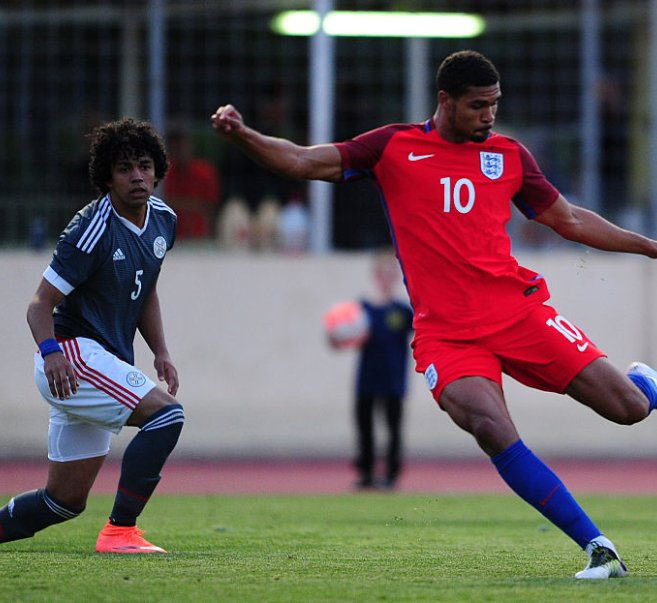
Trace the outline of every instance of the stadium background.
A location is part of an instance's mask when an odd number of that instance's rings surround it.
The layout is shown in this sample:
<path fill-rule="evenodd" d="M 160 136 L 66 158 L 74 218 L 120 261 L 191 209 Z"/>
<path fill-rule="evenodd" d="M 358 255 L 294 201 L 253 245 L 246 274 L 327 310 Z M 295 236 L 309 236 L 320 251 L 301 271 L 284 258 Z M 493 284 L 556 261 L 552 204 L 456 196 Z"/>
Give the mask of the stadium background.
<path fill-rule="evenodd" d="M 319 227 L 328 237 L 327 247 L 297 258 L 254 250 L 232 254 L 216 242 L 179 244 L 167 260 L 161 283 L 168 342 L 181 374 L 181 397 L 190 418 L 176 455 L 198 458 L 334 458 L 352 454 L 351 387 L 354 356 L 330 352 L 321 335 L 321 313 L 330 303 L 369 291 L 369 252 L 390 240 L 380 206 L 366 184 L 317 190 L 272 179 L 226 147 L 211 133 L 208 116 L 220 103 L 234 102 L 253 126 L 303 142 L 316 135 L 311 97 L 314 78 L 312 43 L 308 38 L 276 35 L 270 30 L 270 20 L 279 10 L 311 8 L 328 3 L 275 0 L 167 1 L 101 1 L 9 0 L 0 9 L 0 275 L 4 284 L 0 443 L 2 458 L 42 457 L 47 418 L 31 379 L 32 344 L 24 317 L 26 304 L 47 261 L 56 236 L 74 211 L 90 199 L 83 134 L 98 120 L 130 114 L 153 120 L 163 131 L 168 121 L 184 116 L 192 125 L 198 148 L 220 168 L 228 196 L 244 196 L 254 210 L 265 196 L 303 195 L 321 218 Z M 344 138 L 386 122 L 424 119 L 434 110 L 434 69 L 447 52 L 471 46 L 491 56 L 501 71 L 504 96 L 497 128 L 519 136 L 536 155 L 547 174 L 567 196 L 651 235 L 657 167 L 649 142 L 657 125 L 651 110 L 655 72 L 657 2 L 584 0 L 350 2 L 335 0 L 334 9 L 472 11 L 486 17 L 485 34 L 473 39 L 335 38 L 332 71 L 334 86 L 320 101 L 334 100 L 331 139 Z M 559 242 L 515 219 L 512 224 L 518 258 L 547 275 L 558 309 L 580 326 L 621 365 L 639 357 L 655 364 L 654 267 L 642 258 L 606 256 Z M 510 382 L 506 385 L 512 410 L 527 441 L 537 450 L 555 456 L 653 456 L 657 448 L 650 423 L 629 429 L 608 425 L 564 398 L 526 391 Z M 419 376 L 412 376 L 405 431 L 408 456 L 427 458 L 459 458 L 480 455 L 473 443 L 436 409 Z M 148 353 L 138 344 L 141 367 L 150 368 Z M 317 202 L 329 194 L 329 211 Z M 114 453 L 127 441 L 120 435 Z"/>

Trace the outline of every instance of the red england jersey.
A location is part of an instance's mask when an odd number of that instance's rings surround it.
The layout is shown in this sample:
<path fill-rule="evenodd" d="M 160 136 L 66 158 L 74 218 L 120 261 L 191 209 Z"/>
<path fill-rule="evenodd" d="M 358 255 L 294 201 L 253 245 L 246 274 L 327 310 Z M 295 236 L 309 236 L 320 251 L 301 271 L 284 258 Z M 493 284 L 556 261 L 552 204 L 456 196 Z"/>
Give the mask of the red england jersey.
<path fill-rule="evenodd" d="M 342 157 L 345 181 L 369 176 L 380 193 L 415 315 L 414 324 L 417 334 L 432 334 L 457 339 L 486 334 L 520 317 L 550 297 L 543 276 L 519 265 L 511 253 L 511 242 L 505 227 L 511 217 L 512 201 L 529 219 L 538 216 L 558 198 L 558 192 L 545 178 L 530 152 L 515 140 L 492 132 L 485 142 L 450 143 L 439 136 L 432 119 L 420 124 L 397 124 L 382 127 L 336 145 Z"/>

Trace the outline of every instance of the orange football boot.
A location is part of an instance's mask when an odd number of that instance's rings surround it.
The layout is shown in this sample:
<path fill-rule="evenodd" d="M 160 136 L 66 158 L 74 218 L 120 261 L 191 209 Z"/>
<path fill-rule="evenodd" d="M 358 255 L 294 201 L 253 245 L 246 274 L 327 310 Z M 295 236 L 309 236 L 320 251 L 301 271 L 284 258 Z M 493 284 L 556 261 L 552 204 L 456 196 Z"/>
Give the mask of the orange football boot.
<path fill-rule="evenodd" d="M 134 526 L 127 527 L 113 525 L 108 521 L 104 527 L 99 533 L 96 544 L 96 552 L 101 553 L 137 554 L 168 553 L 165 549 L 152 544 L 143 538 L 144 531 Z"/>

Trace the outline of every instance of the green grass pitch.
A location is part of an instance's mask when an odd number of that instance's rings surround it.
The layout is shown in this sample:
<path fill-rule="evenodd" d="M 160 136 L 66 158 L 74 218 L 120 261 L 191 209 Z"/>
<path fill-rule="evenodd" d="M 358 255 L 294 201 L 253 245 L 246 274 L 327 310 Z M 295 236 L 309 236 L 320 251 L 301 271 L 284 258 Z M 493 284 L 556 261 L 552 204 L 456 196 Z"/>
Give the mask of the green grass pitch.
<path fill-rule="evenodd" d="M 111 505 L 111 496 L 94 496 L 80 519 L 50 528 L 32 539 L 1 545 L 0 550 L 0 601 L 86 602 L 114 601 L 147 603 L 151 601 L 264 603 L 275 602 L 519 602 L 644 602 L 657 600 L 656 497 L 579 497 L 584 506 L 618 546 L 631 572 L 628 579 L 578 583 L 572 575 L 585 565 L 585 554 L 523 502 L 507 496 L 387 494 L 203 496 L 155 496 L 139 523 L 151 541 L 170 550 L 169 556 L 99 555 L 92 553 L 96 536 Z"/>

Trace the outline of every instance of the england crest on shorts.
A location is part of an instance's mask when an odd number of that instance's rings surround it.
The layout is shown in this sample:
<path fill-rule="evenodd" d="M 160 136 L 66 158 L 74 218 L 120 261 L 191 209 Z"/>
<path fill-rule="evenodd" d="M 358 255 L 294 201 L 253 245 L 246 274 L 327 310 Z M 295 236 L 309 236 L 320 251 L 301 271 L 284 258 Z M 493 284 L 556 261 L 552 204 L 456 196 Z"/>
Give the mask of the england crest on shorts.
<path fill-rule="evenodd" d="M 424 373 L 425 380 L 430 390 L 433 390 L 436 386 L 438 382 L 438 374 L 434 364 L 432 362 L 427 368 Z"/>
<path fill-rule="evenodd" d="M 485 152 L 481 151 L 480 154 L 480 165 L 482 173 L 488 178 L 492 180 L 498 179 L 502 176 L 504 169 L 504 157 L 502 153 Z"/>

